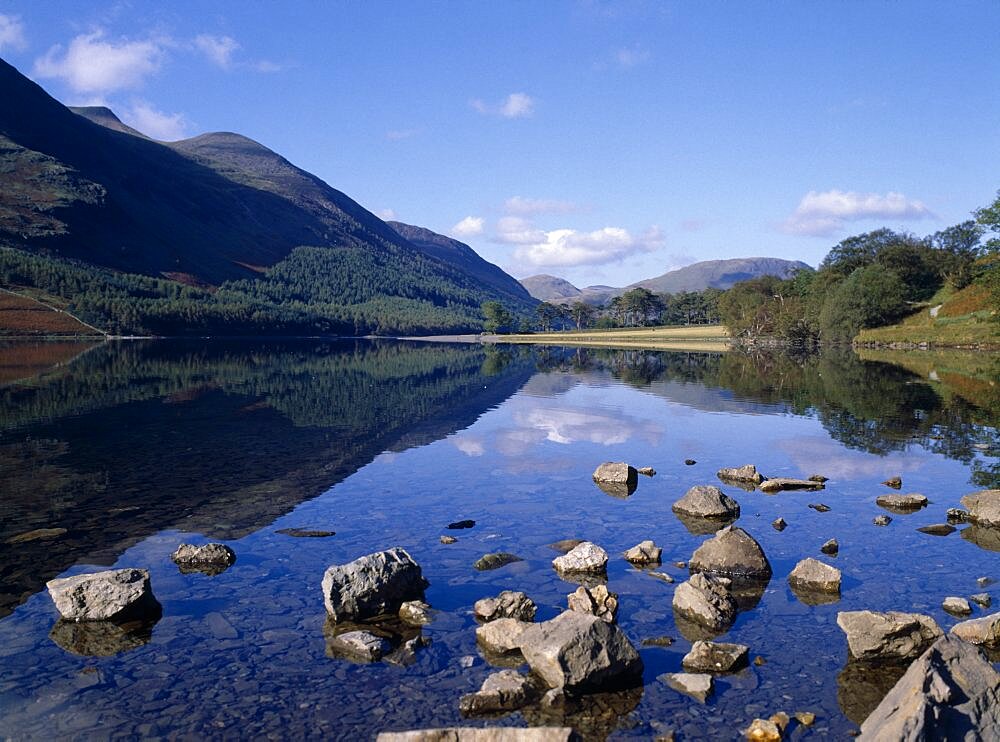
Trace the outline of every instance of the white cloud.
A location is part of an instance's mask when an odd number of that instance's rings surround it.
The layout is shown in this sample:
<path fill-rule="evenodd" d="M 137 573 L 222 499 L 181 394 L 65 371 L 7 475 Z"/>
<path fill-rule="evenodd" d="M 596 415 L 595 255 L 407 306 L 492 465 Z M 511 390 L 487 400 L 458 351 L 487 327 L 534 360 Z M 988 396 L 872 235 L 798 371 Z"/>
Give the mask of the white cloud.
<path fill-rule="evenodd" d="M 20 19 L 20 17 L 0 14 L 0 52 L 6 49 L 23 50 L 28 46 L 24 32 L 24 27 Z"/>
<path fill-rule="evenodd" d="M 233 55 L 240 48 L 240 44 L 230 36 L 214 36 L 206 34 L 201 34 L 194 39 L 194 46 L 214 64 L 223 69 L 231 69 L 233 65 Z"/>
<path fill-rule="evenodd" d="M 507 118 L 522 118 L 531 116 L 534 112 L 535 100 L 525 93 L 521 92 L 510 93 L 502 102 L 494 106 L 488 104 L 480 99 L 474 99 L 470 101 L 471 107 L 482 115 L 497 115 Z"/>
<path fill-rule="evenodd" d="M 75 37 L 64 51 L 61 45 L 52 46 L 45 55 L 36 60 L 34 67 L 34 75 L 40 78 L 58 78 L 67 83 L 74 91 L 89 93 L 105 93 L 123 89 L 132 89 L 140 87 L 148 76 L 156 72 L 162 63 L 166 42 L 162 40 L 128 41 L 123 40 L 117 43 L 104 40 L 102 29 Z"/>
<path fill-rule="evenodd" d="M 456 236 L 463 237 L 469 237 L 478 235 L 482 233 L 484 229 L 484 219 L 481 217 L 467 216 L 451 228 L 451 233 Z"/>
<path fill-rule="evenodd" d="M 535 227 L 533 223 L 521 217 L 509 216 L 498 219 L 494 241 L 506 244 L 528 245 L 545 241 L 546 233 L 542 230 Z"/>
<path fill-rule="evenodd" d="M 577 205 L 572 202 L 548 199 L 532 199 L 515 196 L 506 200 L 504 207 L 505 213 L 519 215 L 531 215 L 547 213 L 569 213 L 577 210 Z"/>
<path fill-rule="evenodd" d="M 385 208 L 380 210 L 375 213 L 381 219 L 385 221 L 392 221 L 396 220 L 396 214 L 393 210 L 389 208 Z"/>
<path fill-rule="evenodd" d="M 590 232 L 582 232 L 571 229 L 562 229 L 540 232 L 542 239 L 528 243 L 526 238 L 514 252 L 515 259 L 524 264 L 534 267 L 572 267 L 586 265 L 598 265 L 618 261 L 635 254 L 655 251 L 663 246 L 662 234 L 658 228 L 652 228 L 642 235 L 634 236 L 625 229 L 618 227 L 606 227 Z M 529 233 L 520 231 L 515 236 L 521 237 Z"/>
<path fill-rule="evenodd" d="M 187 137 L 188 122 L 182 113 L 169 114 L 158 110 L 146 101 L 135 101 L 130 108 L 126 109 L 122 112 L 122 118 L 129 125 L 152 138 L 164 141 L 175 141 Z"/>
<path fill-rule="evenodd" d="M 933 212 L 921 201 L 909 199 L 901 193 L 891 191 L 885 194 L 849 192 L 834 189 L 823 192 L 811 191 L 804 196 L 795 211 L 779 228 L 786 233 L 816 236 L 829 236 L 841 230 L 850 222 L 874 219 L 915 220 L 933 217 Z"/>

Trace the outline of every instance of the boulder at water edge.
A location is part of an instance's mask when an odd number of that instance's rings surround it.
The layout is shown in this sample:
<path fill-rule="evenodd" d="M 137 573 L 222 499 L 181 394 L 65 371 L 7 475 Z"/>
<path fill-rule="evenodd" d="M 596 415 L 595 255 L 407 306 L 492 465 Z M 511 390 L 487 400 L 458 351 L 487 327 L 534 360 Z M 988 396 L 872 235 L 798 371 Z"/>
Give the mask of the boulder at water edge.
<path fill-rule="evenodd" d="M 838 613 L 837 622 L 846 635 L 851 656 L 859 660 L 888 659 L 912 659 L 920 655 L 929 645 L 942 636 L 942 631 L 936 622 L 928 616 L 920 614 L 896 612 L 851 611 Z"/>
<path fill-rule="evenodd" d="M 395 547 L 388 550 L 364 556 L 346 564 L 331 566 L 325 572 L 322 583 L 324 602 L 328 613 L 334 621 L 364 620 L 386 614 L 398 612 L 403 602 L 414 600 L 421 600 L 428 583 L 423 577 L 419 566 L 403 548 Z"/>
<path fill-rule="evenodd" d="M 704 572 L 742 579 L 767 580 L 773 575 L 771 567 L 759 543 L 745 531 L 735 526 L 727 526 L 719 531 L 715 536 L 705 541 L 694 553 L 689 561 L 689 569 L 693 572 Z"/>
<path fill-rule="evenodd" d="M 119 569 L 50 580 L 47 584 L 48 590 L 62 618 L 73 621 L 124 621 L 158 617 L 163 610 L 152 593 L 148 569 Z"/>

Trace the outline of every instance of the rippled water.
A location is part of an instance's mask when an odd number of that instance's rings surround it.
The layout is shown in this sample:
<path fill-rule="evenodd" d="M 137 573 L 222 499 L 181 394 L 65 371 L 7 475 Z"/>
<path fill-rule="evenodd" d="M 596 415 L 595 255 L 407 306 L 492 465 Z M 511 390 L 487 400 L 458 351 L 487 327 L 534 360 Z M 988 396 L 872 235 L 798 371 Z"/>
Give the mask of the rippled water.
<path fill-rule="evenodd" d="M 611 554 L 607 586 L 621 597 L 619 624 L 634 643 L 665 635 L 677 640 L 669 647 L 643 646 L 644 687 L 592 698 L 557 717 L 532 709 L 471 724 L 571 724 L 590 738 L 647 738 L 671 728 L 683 738 L 731 738 L 757 716 L 808 709 L 819 717 L 808 735 L 842 737 L 859 724 L 895 679 L 850 666 L 836 613 L 856 609 L 920 611 L 947 627 L 957 622 L 939 608 L 944 596 L 978 593 L 977 576 L 1000 577 L 1000 533 L 968 527 L 945 538 L 919 533 L 916 527 L 945 521 L 945 511 L 971 490 L 1000 486 L 998 360 L 992 356 L 902 356 L 907 368 L 843 353 L 807 357 L 537 349 L 487 350 L 474 346 L 385 343 L 178 343 L 162 341 L 81 347 L 0 347 L 0 735 L 18 738 L 139 736 L 372 738 L 378 731 L 463 723 L 457 703 L 492 671 L 476 649 L 472 604 L 503 589 L 525 590 L 540 606 L 539 620 L 557 615 L 577 585 L 561 580 L 551 567 L 551 542 L 568 538 L 592 539 Z M 716 469 L 753 462 L 769 476 L 830 476 L 825 491 L 767 495 L 722 485 L 743 507 L 739 524 L 761 542 L 775 573 L 755 606 L 743 612 L 722 640 L 745 643 L 767 663 L 718 679 L 715 695 L 704 706 L 666 686 L 656 676 L 677 670 L 690 644 L 673 621 L 671 585 L 629 565 L 617 555 L 647 537 L 664 548 L 662 571 L 684 579 L 672 562 L 687 559 L 706 535 L 692 533 L 671 513 L 671 504 L 694 484 L 718 484 Z M 398 544 L 422 565 L 435 615 L 411 664 L 355 664 L 327 655 L 320 581 L 325 567 Z M 110 567 L 148 567 L 164 615 L 149 632 L 118 633 L 60 625 L 45 580 Z M 836 564 L 845 574 L 840 601 L 809 606 L 788 589 L 786 574 L 806 555 Z M 181 573 L 168 557 L 181 541 L 223 540 L 238 553 L 236 565 L 218 576 Z M 880 529 L 872 524 L 882 480 L 899 474 L 906 492 L 926 493 L 932 505 Z M 589 478 L 598 463 L 618 460 L 658 470 L 627 499 L 605 495 Z M 472 568 L 479 555 L 510 551 L 524 560 L 487 573 Z M 67 528 L 55 538 L 10 544 L 20 534 L 41 528 Z M 336 531 L 331 538 L 302 539 L 276 533 L 294 527 Z M 841 543 L 839 557 L 825 557 L 818 546 L 833 536 Z M 446 531 L 448 522 L 475 519 L 472 530 Z M 780 534 L 769 525 L 779 515 L 790 525 Z M 444 532 L 459 538 L 450 546 L 438 542 Z"/>

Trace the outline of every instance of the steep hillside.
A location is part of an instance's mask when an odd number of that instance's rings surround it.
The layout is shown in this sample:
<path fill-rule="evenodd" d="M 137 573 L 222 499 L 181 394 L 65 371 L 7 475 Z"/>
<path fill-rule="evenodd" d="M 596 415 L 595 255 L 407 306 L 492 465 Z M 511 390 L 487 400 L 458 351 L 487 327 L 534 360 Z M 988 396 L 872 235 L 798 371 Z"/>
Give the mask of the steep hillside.
<path fill-rule="evenodd" d="M 574 300 L 580 297 L 583 292 L 565 279 L 545 274 L 540 274 L 521 279 L 520 283 L 533 297 L 541 301 L 556 302 L 567 300 Z"/>
<path fill-rule="evenodd" d="M 89 296 L 88 311 L 103 308 L 105 316 L 87 315 L 102 325 L 119 329 L 165 327 L 180 331 L 184 314 L 195 314 L 223 333 L 233 328 L 214 325 L 222 316 L 241 315 L 240 328 L 265 327 L 275 311 L 294 318 L 287 327 L 349 327 L 359 332 L 402 328 L 414 332 L 413 313 L 435 316 L 434 331 L 476 327 L 481 302 L 500 299 L 516 312 L 529 310 L 535 302 L 501 271 L 469 252 L 421 249 L 344 194 L 260 144 L 238 134 L 212 133 L 173 143 L 156 142 L 127 127 L 107 108 L 69 110 L 8 64 L 0 62 L 0 176 L 0 244 L 69 263 L 51 268 L 32 264 L 29 271 L 16 253 L 4 252 L 7 275 L 49 282 L 21 284 L 52 292 L 71 303 L 82 297 L 61 295 L 52 284 L 54 274 L 98 269 L 93 291 L 75 277 L 79 289 L 105 298 Z M 164 278 L 198 288 L 220 287 L 234 281 L 241 296 L 183 296 L 167 284 L 151 290 L 139 277 Z M 312 270 L 335 269 L 309 276 L 309 294 L 327 297 L 324 306 L 311 305 L 299 289 L 281 278 L 281 264 L 292 259 L 291 272 L 301 276 L 304 254 Z M 137 313 L 122 304 L 160 298 L 174 304 L 156 308 L 154 322 L 141 321 L 153 310 L 147 304 Z M 267 274 L 272 307 L 253 308 L 262 274 Z M 293 259 L 293 251 L 300 246 L 329 250 L 331 255 L 300 253 Z M 183 309 L 177 302 L 197 302 L 197 311 Z M 129 275 L 120 279 L 100 271 L 108 269 Z M 317 326 L 311 316 L 325 318 Z"/>

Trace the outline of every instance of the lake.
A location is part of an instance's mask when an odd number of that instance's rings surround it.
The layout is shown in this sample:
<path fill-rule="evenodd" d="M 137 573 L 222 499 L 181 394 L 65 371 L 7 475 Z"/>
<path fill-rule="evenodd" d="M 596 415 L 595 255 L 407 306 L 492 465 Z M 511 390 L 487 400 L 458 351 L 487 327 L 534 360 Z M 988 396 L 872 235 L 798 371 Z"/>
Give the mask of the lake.
<path fill-rule="evenodd" d="M 163 341 L 5 344 L 0 354 L 0 736 L 18 738 L 146 737 L 372 739 L 379 731 L 463 724 L 571 724 L 589 739 L 647 739 L 671 729 L 681 738 L 736 738 L 754 717 L 811 710 L 817 718 L 808 735 L 842 738 L 857 727 L 899 675 L 869 672 L 850 663 L 837 612 L 862 609 L 926 612 L 946 629 L 958 621 L 940 609 L 943 598 L 982 592 L 977 577 L 1000 579 L 1000 532 L 968 525 L 945 537 L 920 533 L 970 492 L 1000 485 L 1000 358 L 989 354 L 867 353 L 865 361 L 847 350 L 810 355 L 612 351 L 368 341 Z M 592 540 L 610 553 L 606 585 L 620 597 L 619 626 L 639 649 L 645 666 L 643 688 L 587 698 L 557 713 L 534 707 L 496 718 L 463 720 L 457 702 L 494 670 L 477 650 L 472 604 L 505 589 L 523 590 L 539 605 L 539 621 L 558 615 L 577 586 L 554 572 L 552 542 L 571 538 Z M 775 574 L 720 640 L 745 643 L 764 663 L 718 679 L 714 695 L 703 705 L 656 678 L 677 670 L 691 643 L 675 622 L 670 603 L 675 586 L 625 562 L 620 553 L 647 538 L 663 547 L 663 571 L 679 582 L 688 574 L 673 563 L 687 560 L 707 535 L 677 519 L 670 505 L 697 484 L 717 484 L 743 507 L 738 523 L 761 543 Z M 434 620 L 421 629 L 428 645 L 398 661 L 358 665 L 329 653 L 320 583 L 325 568 L 394 546 L 406 548 L 423 569 Z M 164 615 L 155 625 L 119 631 L 60 624 L 45 581 L 115 567 L 147 567 Z M 841 598 L 815 606 L 797 598 L 785 578 L 808 555 L 836 565 L 844 574 Z M 768 476 L 829 476 L 825 491 L 769 494 L 722 484 L 714 472 L 751 462 Z M 215 576 L 182 573 L 169 558 L 179 543 L 225 542 L 237 553 L 236 565 Z M 629 497 L 614 497 L 595 486 L 590 475 L 605 460 L 656 468 Z M 930 506 L 875 527 L 882 481 L 896 474 Z M 523 561 L 481 573 L 471 565 L 486 552 L 516 553 Z M 329 538 L 297 538 L 277 532 L 290 527 L 334 531 Z M 818 547 L 832 537 L 841 543 L 838 557 L 823 556 Z M 38 529 L 64 529 L 27 541 L 22 535 Z M 473 528 L 448 531 L 448 523 L 474 519 Z M 669 646 L 642 645 L 657 636 L 675 639 Z M 780 533 L 770 525 L 780 515 L 789 525 Z"/>

